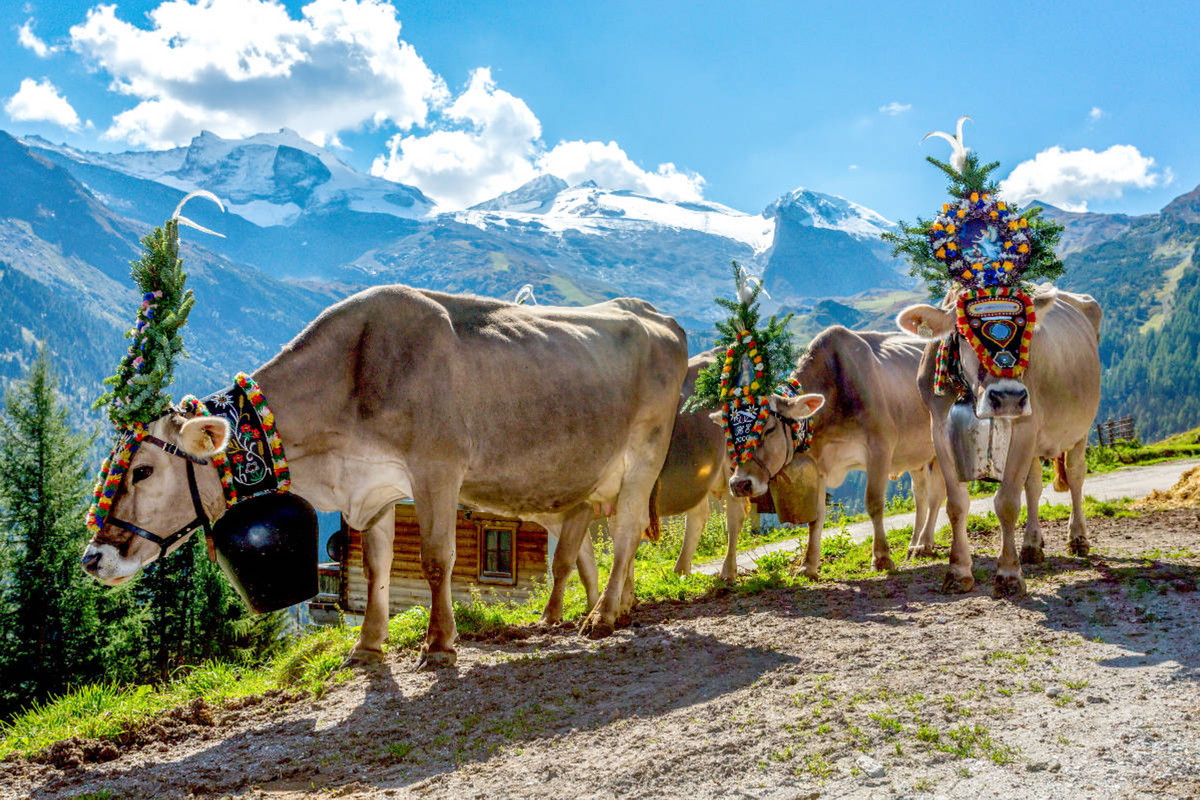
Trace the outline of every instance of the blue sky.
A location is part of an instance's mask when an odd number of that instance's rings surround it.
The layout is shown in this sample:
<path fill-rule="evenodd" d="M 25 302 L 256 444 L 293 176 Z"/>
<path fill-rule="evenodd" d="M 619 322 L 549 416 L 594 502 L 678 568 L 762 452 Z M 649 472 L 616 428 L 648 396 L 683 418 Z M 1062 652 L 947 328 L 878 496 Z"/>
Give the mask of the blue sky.
<path fill-rule="evenodd" d="M 320 0 L 307 10 L 290 1 L 282 11 L 261 0 L 211 0 L 202 4 L 117 1 L 114 12 L 71 0 L 53 3 L 6 3 L 0 11 L 0 128 L 109 151 L 184 142 L 204 126 L 229 137 L 287 125 L 334 148 L 349 164 L 419 186 L 448 207 L 475 202 L 545 171 L 684 200 L 699 196 L 752 212 L 799 185 L 848 197 L 895 219 L 925 213 L 942 198 L 943 182 L 922 156 L 947 156 L 946 143 L 918 140 L 931 129 L 952 130 L 956 116 L 970 113 L 965 142 L 1013 175 L 1012 192 L 1097 211 L 1150 212 L 1200 183 L 1200 60 L 1193 33 L 1200 28 L 1200 4 L 1034 3 L 937 5 L 618 3 L 379 3 L 375 0 Z M 398 19 L 400 46 L 386 20 Z"/>

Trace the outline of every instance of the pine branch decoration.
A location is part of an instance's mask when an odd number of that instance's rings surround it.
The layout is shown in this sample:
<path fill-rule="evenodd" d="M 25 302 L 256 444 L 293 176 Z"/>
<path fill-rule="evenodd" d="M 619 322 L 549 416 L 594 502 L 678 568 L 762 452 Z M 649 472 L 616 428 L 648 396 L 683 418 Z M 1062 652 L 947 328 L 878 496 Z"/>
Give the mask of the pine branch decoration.
<path fill-rule="evenodd" d="M 717 304 L 728 311 L 730 316 L 714 325 L 719 333 L 714 344 L 722 351 L 734 348 L 734 363 L 739 365 L 747 346 L 739 342 L 739 332 L 751 331 L 763 358 L 762 378 L 756 380 L 758 387 L 754 392 L 767 395 L 789 375 L 796 360 L 797 354 L 791 335 L 786 328 L 792 317 L 790 313 L 781 318 L 773 315 L 767 320 L 765 327 L 761 328 L 758 299 L 764 289 L 760 281 L 749 276 L 735 260 L 732 264 L 735 285 L 738 289 L 738 299 L 721 297 L 714 299 Z M 724 359 L 719 357 L 715 362 L 699 372 L 695 383 L 693 396 L 684 405 L 686 411 L 716 408 L 721 402 L 720 385 Z"/>
<path fill-rule="evenodd" d="M 210 234 L 222 236 L 180 215 L 188 200 L 198 196 L 211 200 L 224 212 L 224 208 L 217 196 L 202 190 L 188 194 L 181 200 L 170 219 L 140 240 L 144 251 L 140 259 L 131 265 L 132 278 L 142 296 L 134 327 L 124 334 L 132 341 L 115 374 L 103 381 L 111 388 L 95 402 L 94 408 L 107 407 L 110 419 L 117 429 L 126 429 L 138 424 L 147 424 L 168 412 L 172 398 L 163 390 L 172 382 L 175 359 L 185 354 L 181 331 L 195 302 L 192 291 L 186 288 L 187 277 L 179 253 L 179 225 L 185 225 Z"/>
<path fill-rule="evenodd" d="M 185 287 L 187 277 L 178 254 L 178 221 L 170 220 L 142 238 L 143 256 L 132 265 L 132 277 L 143 298 L 137 313 L 134 327 L 125 333 L 131 344 L 115 374 L 103 381 L 110 388 L 95 404 L 96 409 L 107 406 L 110 419 L 117 428 L 127 428 L 136 423 L 146 424 L 165 414 L 172 400 L 163 390 L 171 381 L 175 359 L 184 352 L 181 330 L 194 304 L 193 292 Z"/>

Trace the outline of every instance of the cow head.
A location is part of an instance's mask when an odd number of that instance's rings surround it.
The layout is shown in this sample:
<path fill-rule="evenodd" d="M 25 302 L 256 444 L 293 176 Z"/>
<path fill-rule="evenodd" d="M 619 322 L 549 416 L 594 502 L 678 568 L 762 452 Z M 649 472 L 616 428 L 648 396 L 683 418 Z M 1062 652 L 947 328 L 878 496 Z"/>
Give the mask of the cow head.
<path fill-rule="evenodd" d="M 977 324 L 975 319 L 968 320 L 963 314 L 925 304 L 909 306 L 898 315 L 897 324 L 903 330 L 927 341 L 937 341 L 957 332 L 958 355 L 964 377 L 972 392 L 976 415 L 980 418 L 1018 418 L 1032 413 L 1029 393 L 1021 375 L 1007 375 L 993 363 L 985 363 L 968 340 L 969 331 L 964 331 L 964 325 Z M 1055 301 L 1056 291 L 1050 290 L 1036 295 L 1032 300 L 1034 322 L 1031 330 L 1036 331 L 1037 322 Z M 1012 321 L 1001 318 L 994 320 L 983 320 L 984 327 L 991 324 L 1010 337 L 1016 334 Z M 958 306 L 958 296 L 950 295 L 944 305 L 953 308 Z M 1015 317 L 1020 324 L 1024 324 L 1018 313 Z"/>
<path fill-rule="evenodd" d="M 729 490 L 735 497 L 758 497 L 767 491 L 770 480 L 782 470 L 792 459 L 797 449 L 790 422 L 807 419 L 819 410 L 825 402 L 821 394 L 802 394 L 790 397 L 782 394 L 774 394 L 769 398 L 770 412 L 752 457 L 748 460 L 737 463 L 729 480 Z M 724 427 L 725 421 L 723 411 L 715 411 L 710 416 L 715 424 Z"/>
<path fill-rule="evenodd" d="M 81 560 L 84 570 L 105 584 L 115 586 L 130 580 L 139 569 L 176 548 L 190 537 L 190 532 L 165 547 L 122 526 L 135 527 L 163 539 L 195 522 L 198 516 L 189 478 L 189 465 L 194 477 L 199 502 L 209 520 L 216 520 L 225 510 L 224 494 L 216 471 L 211 464 L 198 464 L 188 458 L 206 460 L 226 449 L 230 434 L 229 423 L 222 417 L 188 417 L 175 411 L 146 426 L 149 437 L 138 446 L 114 491 L 111 508 L 86 547 Z"/>

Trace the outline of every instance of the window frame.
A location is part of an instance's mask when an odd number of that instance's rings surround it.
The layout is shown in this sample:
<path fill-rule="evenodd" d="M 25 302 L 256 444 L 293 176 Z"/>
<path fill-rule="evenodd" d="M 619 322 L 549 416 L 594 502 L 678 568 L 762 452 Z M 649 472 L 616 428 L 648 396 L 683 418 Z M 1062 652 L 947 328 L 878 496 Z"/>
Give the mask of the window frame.
<path fill-rule="evenodd" d="M 520 521 L 492 520 L 477 520 L 476 524 L 477 532 L 477 564 L 476 577 L 478 582 L 486 584 L 514 586 L 518 583 L 517 540 Z M 511 574 L 486 571 L 487 549 L 487 534 L 489 530 L 509 532 L 510 538 L 510 558 Z"/>

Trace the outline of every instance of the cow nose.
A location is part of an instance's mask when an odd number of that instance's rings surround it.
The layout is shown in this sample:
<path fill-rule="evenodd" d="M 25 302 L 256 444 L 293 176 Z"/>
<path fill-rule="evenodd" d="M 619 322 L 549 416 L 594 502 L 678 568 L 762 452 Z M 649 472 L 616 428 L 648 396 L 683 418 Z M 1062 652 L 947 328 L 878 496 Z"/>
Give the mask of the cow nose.
<path fill-rule="evenodd" d="M 752 487 L 751 479 L 745 478 L 732 482 L 732 493 L 736 496 L 746 496 L 750 494 Z"/>
<path fill-rule="evenodd" d="M 1019 409 L 1023 407 L 1027 399 L 1028 393 L 1026 389 L 1022 388 L 1010 388 L 998 389 L 994 388 L 989 391 L 989 401 L 993 409 L 999 409 L 1007 404 Z"/>
<path fill-rule="evenodd" d="M 92 550 L 85 553 L 81 559 L 81 564 L 83 569 L 88 572 L 93 572 L 97 569 L 102 556 L 101 552 Z"/>

